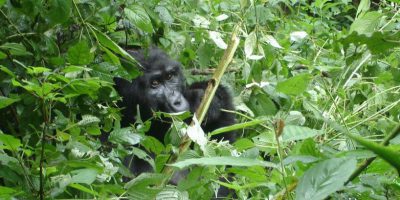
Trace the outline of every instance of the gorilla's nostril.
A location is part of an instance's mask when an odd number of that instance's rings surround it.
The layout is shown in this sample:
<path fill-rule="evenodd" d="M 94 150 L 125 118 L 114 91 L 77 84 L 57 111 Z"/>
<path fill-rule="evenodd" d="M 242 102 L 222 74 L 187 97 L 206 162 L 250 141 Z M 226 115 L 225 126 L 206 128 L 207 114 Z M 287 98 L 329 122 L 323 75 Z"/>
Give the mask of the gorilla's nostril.
<path fill-rule="evenodd" d="M 181 101 L 175 101 L 174 104 L 174 106 L 178 106 L 181 105 Z"/>

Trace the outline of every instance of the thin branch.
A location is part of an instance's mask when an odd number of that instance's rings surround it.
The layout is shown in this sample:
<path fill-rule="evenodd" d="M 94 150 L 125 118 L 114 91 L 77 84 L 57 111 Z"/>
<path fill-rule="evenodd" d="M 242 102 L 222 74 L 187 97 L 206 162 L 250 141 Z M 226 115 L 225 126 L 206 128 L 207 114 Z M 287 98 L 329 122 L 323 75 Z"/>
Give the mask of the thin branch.
<path fill-rule="evenodd" d="M 194 69 L 190 70 L 191 74 L 194 75 L 210 75 L 215 73 L 216 69 L 214 68 L 207 68 L 205 69 Z M 238 69 L 227 69 L 226 72 L 240 72 L 240 70 Z"/>
<path fill-rule="evenodd" d="M 200 125 L 201 124 L 206 114 L 220 82 L 222 77 L 226 70 L 228 65 L 231 61 L 236 50 L 238 46 L 239 42 L 238 34 L 240 25 L 236 25 L 233 32 L 228 46 L 224 53 L 223 57 L 221 58 L 217 68 L 213 76 L 209 81 L 200 105 L 196 111 L 195 116 L 198 120 Z M 187 133 L 182 139 L 181 143 L 179 147 L 179 153 L 171 156 L 169 163 L 175 162 L 179 155 L 185 152 L 190 147 L 191 141 Z M 171 166 L 167 166 L 163 169 L 162 173 L 168 175 L 168 177 L 172 177 L 174 170 Z M 190 126 L 194 126 L 194 122 L 192 119 Z M 167 181 L 169 180 L 164 180 Z"/>

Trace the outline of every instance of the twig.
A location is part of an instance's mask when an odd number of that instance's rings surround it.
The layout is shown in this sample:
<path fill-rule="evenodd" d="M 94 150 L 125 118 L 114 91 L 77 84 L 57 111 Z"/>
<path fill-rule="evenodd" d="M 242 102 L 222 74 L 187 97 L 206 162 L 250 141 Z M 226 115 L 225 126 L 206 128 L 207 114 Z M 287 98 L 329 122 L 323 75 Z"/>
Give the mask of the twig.
<path fill-rule="evenodd" d="M 41 143 L 40 162 L 39 167 L 40 177 L 39 184 L 40 182 L 39 194 L 40 200 L 44 200 L 45 198 L 45 194 L 44 189 L 45 185 L 44 168 L 45 152 L 44 154 L 45 149 L 46 135 L 48 132 L 49 127 L 51 122 L 51 117 L 52 101 L 46 101 L 45 97 L 44 97 L 40 100 L 42 100 L 42 107 L 43 117 L 44 123 L 41 138 Z"/>
<path fill-rule="evenodd" d="M 228 65 L 231 61 L 236 50 L 238 46 L 239 42 L 237 35 L 238 34 L 240 25 L 236 25 L 233 32 L 228 46 L 224 53 L 223 57 L 220 60 L 218 67 L 217 67 L 213 76 L 209 81 L 200 105 L 196 111 L 195 116 L 198 120 L 200 125 L 201 124 L 207 112 L 211 102 L 215 94 L 216 90 L 225 71 Z M 175 162 L 179 155 L 183 153 L 190 147 L 191 141 L 187 133 L 182 139 L 181 143 L 179 147 L 179 153 L 171 156 L 169 163 Z M 174 170 L 171 166 L 167 166 L 163 169 L 162 173 L 168 175 L 168 177 L 172 177 Z M 190 126 L 194 126 L 194 122 L 192 119 Z M 169 180 L 164 180 L 167 181 Z"/>
<path fill-rule="evenodd" d="M 192 75 L 207 75 L 214 74 L 216 70 L 215 68 L 208 68 L 204 69 L 192 69 L 191 72 Z M 237 69 L 227 69 L 226 72 L 238 72 L 241 70 Z"/>
<path fill-rule="evenodd" d="M 345 183 L 345 185 L 352 181 L 354 179 L 361 174 L 361 172 L 369 166 L 376 158 L 377 157 L 371 157 L 364 161 L 356 170 Z M 398 124 L 392 131 L 389 135 L 388 134 L 380 144 L 384 146 L 386 146 L 390 143 L 388 142 L 395 137 L 400 134 L 400 124 Z"/>

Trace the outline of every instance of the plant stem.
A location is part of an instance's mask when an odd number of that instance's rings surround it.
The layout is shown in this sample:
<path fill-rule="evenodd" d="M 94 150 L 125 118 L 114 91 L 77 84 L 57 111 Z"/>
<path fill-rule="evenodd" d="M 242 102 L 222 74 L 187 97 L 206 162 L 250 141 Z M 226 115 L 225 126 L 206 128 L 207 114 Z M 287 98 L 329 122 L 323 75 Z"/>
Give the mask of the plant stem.
<path fill-rule="evenodd" d="M 194 117 L 198 118 L 199 124 L 201 124 L 207 112 L 222 77 L 227 68 L 228 65 L 231 61 L 236 50 L 238 46 L 239 42 L 237 35 L 239 33 L 239 29 L 240 25 L 236 25 L 233 32 L 228 46 L 224 53 L 223 57 L 221 58 L 217 68 L 213 76 L 209 81 L 200 105 L 197 109 Z M 172 155 L 169 161 L 169 163 L 175 162 L 179 155 L 183 153 L 190 147 L 191 141 L 187 133 L 182 139 L 181 143 L 179 147 L 179 151 L 177 155 Z M 162 173 L 168 175 L 168 177 L 172 177 L 174 170 L 171 166 L 167 166 L 163 169 Z M 189 126 L 194 126 L 194 119 L 191 123 Z M 163 184 L 164 185 L 168 180 L 167 178 Z"/>

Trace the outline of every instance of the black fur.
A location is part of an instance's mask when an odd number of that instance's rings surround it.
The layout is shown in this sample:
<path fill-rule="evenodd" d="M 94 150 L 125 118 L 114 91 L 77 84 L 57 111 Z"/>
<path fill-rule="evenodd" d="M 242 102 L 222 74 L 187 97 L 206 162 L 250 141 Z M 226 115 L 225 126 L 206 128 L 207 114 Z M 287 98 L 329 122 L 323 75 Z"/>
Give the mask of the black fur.
<path fill-rule="evenodd" d="M 122 112 L 123 116 L 121 124 L 123 127 L 135 122 L 137 113 L 137 106 L 139 106 L 140 114 L 143 121 L 147 120 L 153 116 L 152 111 L 174 112 L 188 110 L 193 113 L 195 112 L 200 103 L 207 85 L 207 81 L 197 82 L 187 87 L 182 71 L 180 63 L 171 59 L 161 50 L 157 48 L 153 48 L 148 51 L 129 51 L 142 66 L 145 69 L 143 75 L 131 81 L 126 80 L 118 77 L 114 78 L 115 88 L 122 98 L 122 102 L 119 102 L 119 107 L 124 108 Z M 234 124 L 235 119 L 233 114 L 221 111 L 221 109 L 230 110 L 234 110 L 231 96 L 227 89 L 223 86 L 219 86 L 202 125 L 203 130 L 207 133 L 218 128 Z M 176 79 L 174 84 L 169 84 L 169 89 L 173 91 L 174 95 L 182 95 L 182 101 L 187 101 L 189 105 L 181 110 L 175 110 L 161 104 L 167 104 L 164 102 L 174 102 L 165 95 L 161 97 L 149 95 L 151 88 L 150 80 L 155 71 L 161 72 L 161 78 L 167 73 L 166 69 L 172 65 L 174 69 L 174 76 L 171 80 Z M 158 140 L 163 141 L 165 133 L 170 126 L 169 122 L 153 120 L 148 134 L 157 138 Z M 235 134 L 230 132 L 212 137 L 216 139 L 224 139 L 233 142 L 235 138 Z M 160 89 L 160 94 L 167 89 Z"/>
<path fill-rule="evenodd" d="M 121 125 L 124 127 L 128 126 L 136 121 L 135 116 L 137 116 L 137 107 L 139 107 L 141 119 L 145 121 L 149 119 L 153 116 L 153 111 L 173 112 L 188 111 L 194 113 L 199 105 L 203 96 L 208 83 L 205 81 L 195 83 L 189 86 L 187 85 L 181 69 L 181 64 L 171 59 L 161 50 L 157 48 L 152 48 L 148 51 L 129 51 L 142 66 L 144 68 L 143 75 L 131 81 L 126 80 L 118 77 L 114 78 L 115 88 L 122 98 L 119 103 L 119 107 L 123 108 L 122 113 L 123 115 Z M 203 130 L 207 133 L 221 127 L 231 125 L 235 123 L 234 114 L 221 111 L 221 109 L 230 110 L 234 110 L 231 96 L 227 89 L 223 86 L 219 86 L 213 99 L 202 125 Z M 166 132 L 171 125 L 167 120 L 158 120 L 152 119 L 151 126 L 147 134 L 152 136 L 163 142 Z M 128 157 L 125 163 L 132 159 L 132 165 L 128 166 L 133 174 L 137 175 L 141 173 L 153 171 L 151 166 L 145 161 L 134 157 Z M 177 185 L 180 180 L 187 175 L 188 170 L 185 170 L 177 172 L 169 183 Z M 234 132 L 229 132 L 224 134 L 216 135 L 211 139 L 224 139 L 232 142 L 236 139 Z M 227 196 L 231 191 L 222 186 L 218 192 L 218 196 Z M 152 82 L 155 76 L 160 77 L 157 81 L 158 85 L 155 88 Z"/>

